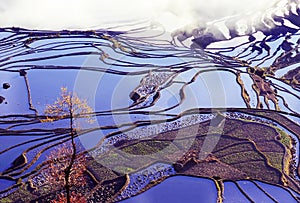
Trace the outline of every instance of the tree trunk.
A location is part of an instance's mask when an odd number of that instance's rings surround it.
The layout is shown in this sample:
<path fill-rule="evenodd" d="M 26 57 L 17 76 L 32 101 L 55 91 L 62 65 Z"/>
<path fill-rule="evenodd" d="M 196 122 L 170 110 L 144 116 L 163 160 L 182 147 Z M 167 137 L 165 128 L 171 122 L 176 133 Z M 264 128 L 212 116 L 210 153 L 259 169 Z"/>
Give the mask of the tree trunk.
<path fill-rule="evenodd" d="M 70 191 L 69 178 L 70 172 L 69 174 L 67 170 L 65 176 L 66 182 L 65 186 L 66 192 L 67 196 L 66 194 L 67 202 L 67 203 L 71 203 L 71 196 Z"/>
<path fill-rule="evenodd" d="M 71 190 L 70 181 L 70 176 L 72 168 L 76 158 L 76 146 L 74 138 L 73 120 L 72 104 L 71 102 L 70 111 L 70 120 L 71 138 L 72 146 L 73 150 L 72 151 L 72 155 L 69 166 L 67 168 L 65 174 L 65 183 L 66 181 L 65 187 L 67 195 L 67 203 L 71 203 L 71 193 L 70 188 Z"/>

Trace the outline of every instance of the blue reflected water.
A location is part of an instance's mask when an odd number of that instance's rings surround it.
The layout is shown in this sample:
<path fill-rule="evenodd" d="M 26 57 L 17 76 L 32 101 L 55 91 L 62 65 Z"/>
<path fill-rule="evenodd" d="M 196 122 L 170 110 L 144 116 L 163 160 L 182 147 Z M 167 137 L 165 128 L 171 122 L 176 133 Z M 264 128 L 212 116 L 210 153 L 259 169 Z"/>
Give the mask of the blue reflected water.
<path fill-rule="evenodd" d="M 294 203 L 296 203 L 297 202 L 288 191 L 283 189 L 280 187 L 257 181 L 257 184 L 261 187 L 268 193 L 276 200 L 279 202 Z M 299 195 L 298 196 L 299 198 Z"/>
<path fill-rule="evenodd" d="M 214 181 L 204 178 L 184 176 L 174 176 L 168 178 L 161 183 L 138 195 L 120 202 L 123 203 L 169 203 L 167 202 L 178 203 L 186 202 L 191 203 L 217 203 L 217 190 Z M 224 186 L 223 203 L 246 203 L 250 202 L 261 203 L 271 203 L 275 202 L 286 203 L 297 203 L 296 199 L 299 195 L 277 186 L 257 181 L 253 182 L 252 181 L 242 180 L 235 183 L 231 181 L 225 181 Z"/>
<path fill-rule="evenodd" d="M 246 203 L 251 202 L 241 193 L 233 182 L 225 182 L 224 185 L 225 190 L 224 191 L 224 199 L 223 203 L 233 203 L 231 202 L 240 203 Z"/>
<path fill-rule="evenodd" d="M 165 202 L 180 203 L 184 202 L 193 203 L 215 203 L 217 200 L 217 192 L 216 187 L 213 181 L 208 179 L 191 177 L 185 176 L 175 176 L 167 179 L 158 185 L 152 188 L 141 194 L 126 200 L 122 201 L 122 203 L 167 203 Z"/>

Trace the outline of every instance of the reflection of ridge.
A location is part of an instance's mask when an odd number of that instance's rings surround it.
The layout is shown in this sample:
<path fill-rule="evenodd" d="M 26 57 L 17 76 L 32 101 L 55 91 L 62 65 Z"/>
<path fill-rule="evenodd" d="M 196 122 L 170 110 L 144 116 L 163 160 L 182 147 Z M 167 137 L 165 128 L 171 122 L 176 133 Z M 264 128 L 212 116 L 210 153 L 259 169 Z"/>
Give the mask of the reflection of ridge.
<path fill-rule="evenodd" d="M 34 111 L 36 116 L 38 115 L 38 113 L 35 107 L 33 106 L 32 101 L 31 93 L 29 84 L 28 80 L 27 73 L 25 70 L 21 69 L 20 72 L 20 76 L 23 76 L 25 81 L 27 92 L 28 96 L 28 100 L 29 108 L 30 110 Z"/>
<path fill-rule="evenodd" d="M 81 70 L 101 72 L 117 75 L 140 75 L 148 73 L 152 71 L 168 72 L 175 72 L 181 75 L 191 69 L 203 69 L 209 66 L 214 66 L 235 71 L 238 79 L 237 70 L 245 74 L 245 67 L 250 67 L 251 63 L 249 59 L 244 60 L 242 56 L 237 57 L 225 56 L 221 49 L 219 53 L 214 53 L 205 51 L 201 52 L 196 50 L 193 54 L 188 49 L 176 47 L 165 47 L 153 46 L 149 48 L 148 44 L 143 44 L 143 38 L 139 39 L 139 43 L 132 42 L 133 38 L 125 35 L 108 35 L 109 33 L 103 31 L 87 32 L 47 32 L 37 31 L 31 34 L 26 30 L 19 29 L 19 33 L 13 33 L 16 30 L 3 29 L 3 31 L 12 32 L 11 36 L 4 38 L 3 43 L 8 45 L 13 42 L 12 52 L 1 54 L 7 56 L 2 59 L 3 70 L 16 72 L 24 68 L 23 64 L 31 70 Z M 82 67 L 75 64 L 60 65 L 60 60 L 64 60 L 69 57 L 79 58 L 87 55 L 100 56 L 100 62 L 110 67 L 106 68 L 99 66 Z M 277 39 L 266 36 L 262 41 L 255 42 L 255 36 L 250 39 L 255 43 L 252 44 L 242 52 L 248 53 L 257 52 L 252 61 L 260 62 L 266 60 L 262 58 L 257 57 L 263 54 L 255 47 L 259 47 L 271 53 L 270 48 L 268 44 Z M 165 65 L 155 65 L 154 60 L 168 60 L 174 58 L 180 58 L 182 62 Z M 249 106 L 253 98 L 246 98 L 247 88 L 243 89 L 242 80 L 238 80 L 242 89 L 246 93 L 242 93 L 245 104 Z M 155 98 L 147 103 L 145 107 L 153 106 L 160 97 L 154 94 Z M 272 66 L 266 70 L 267 76 L 272 77 L 276 67 Z M 288 101 L 283 101 L 282 104 L 292 112 L 296 112 L 296 109 L 291 108 Z M 144 59 L 153 59 L 153 64 L 137 60 Z M 279 45 L 288 51 L 287 45 Z M 238 48 L 240 45 L 230 47 L 234 49 Z M 61 39 L 70 39 L 70 41 L 61 41 Z M 49 52 L 49 55 L 45 56 L 41 54 Z M 263 108 L 269 108 L 267 102 Z M 26 44 L 25 49 L 19 44 Z M 291 80 L 291 84 L 295 84 L 295 80 Z M 131 67 L 139 68 L 132 71 Z M 278 109 L 275 103 L 274 109 Z M 105 54 L 105 59 L 101 56 Z M 58 62 L 53 63 L 53 59 Z M 274 103 L 276 98 L 272 98 Z M 175 105 L 170 109 L 175 109 Z M 26 60 L 20 58 L 26 57 Z M 272 54 L 276 55 L 277 51 Z M 30 108 L 34 108 L 31 104 Z M 129 108 L 136 107 L 134 105 Z M 123 56 L 120 59 L 119 55 Z M 282 80 L 286 82 L 289 80 Z M 280 96 L 277 97 L 281 100 Z"/>

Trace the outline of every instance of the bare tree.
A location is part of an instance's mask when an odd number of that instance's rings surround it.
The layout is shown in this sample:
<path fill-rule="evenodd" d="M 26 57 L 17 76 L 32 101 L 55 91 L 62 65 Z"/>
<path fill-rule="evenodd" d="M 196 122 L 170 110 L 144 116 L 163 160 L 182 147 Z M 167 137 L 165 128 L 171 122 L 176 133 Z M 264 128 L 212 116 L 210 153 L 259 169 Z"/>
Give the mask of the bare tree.
<path fill-rule="evenodd" d="M 67 203 L 71 203 L 71 187 L 74 182 L 81 181 L 75 178 L 80 178 L 81 172 L 77 171 L 86 169 L 81 165 L 83 164 L 79 164 L 80 160 L 76 160 L 76 153 L 77 153 L 75 140 L 76 130 L 78 127 L 75 119 L 82 118 L 86 118 L 88 122 L 94 122 L 89 115 L 92 113 L 92 109 L 88 105 L 86 100 L 82 100 L 74 93 L 67 91 L 67 88 L 63 87 L 60 95 L 55 102 L 51 105 L 47 105 L 45 111 L 46 119 L 42 122 L 52 122 L 58 120 L 65 119 L 69 121 L 69 125 L 71 141 L 71 147 L 66 146 L 54 151 L 48 158 L 53 160 L 52 165 L 50 164 L 49 171 L 50 169 L 50 177 L 49 182 L 53 178 L 53 180 L 57 180 L 64 184 L 66 192 L 66 197 Z M 61 158 L 66 161 L 62 163 L 55 159 L 58 157 L 63 157 Z M 68 156 L 71 159 L 67 159 Z"/>

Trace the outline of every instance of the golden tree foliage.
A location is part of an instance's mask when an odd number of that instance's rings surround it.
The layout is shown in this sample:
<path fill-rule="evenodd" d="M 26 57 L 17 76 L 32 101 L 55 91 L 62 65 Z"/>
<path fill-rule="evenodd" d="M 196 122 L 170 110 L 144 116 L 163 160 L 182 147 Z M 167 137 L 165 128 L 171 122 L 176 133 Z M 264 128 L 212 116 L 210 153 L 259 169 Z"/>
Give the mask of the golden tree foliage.
<path fill-rule="evenodd" d="M 86 100 L 85 99 L 83 100 L 78 97 L 76 93 L 68 92 L 66 87 L 62 87 L 60 97 L 58 97 L 54 104 L 48 104 L 45 111 L 46 119 L 41 121 L 46 122 L 53 122 L 53 121 L 62 119 L 67 118 L 74 119 L 79 117 L 80 116 L 84 117 L 88 119 L 88 122 L 92 122 L 95 121 L 91 118 L 90 114 L 93 112 L 91 107 L 88 105 Z M 75 126 L 71 126 L 72 128 Z"/>

